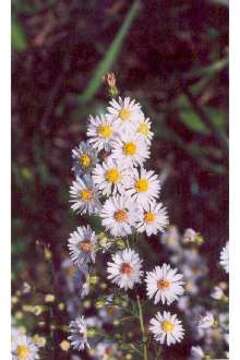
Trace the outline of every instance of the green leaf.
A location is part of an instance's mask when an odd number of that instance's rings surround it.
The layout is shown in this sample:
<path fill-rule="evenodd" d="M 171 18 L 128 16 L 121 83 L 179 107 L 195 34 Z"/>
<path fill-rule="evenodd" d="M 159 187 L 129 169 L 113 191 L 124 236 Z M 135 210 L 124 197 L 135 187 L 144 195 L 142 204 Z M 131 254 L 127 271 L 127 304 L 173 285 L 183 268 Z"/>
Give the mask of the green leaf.
<path fill-rule="evenodd" d="M 12 46 L 15 50 L 20 52 L 21 51 L 25 50 L 27 47 L 27 40 L 26 35 L 21 25 L 15 20 L 13 20 L 11 28 L 11 36 Z"/>
<path fill-rule="evenodd" d="M 86 89 L 83 94 L 79 96 L 79 100 L 81 103 L 85 103 L 92 99 L 98 90 L 102 82 L 102 77 L 108 72 L 109 72 L 112 66 L 117 58 L 125 37 L 127 34 L 132 23 L 138 12 L 139 8 L 139 0 L 135 0 L 128 12 L 124 21 L 117 34 L 110 47 L 103 58 L 98 65 Z"/>

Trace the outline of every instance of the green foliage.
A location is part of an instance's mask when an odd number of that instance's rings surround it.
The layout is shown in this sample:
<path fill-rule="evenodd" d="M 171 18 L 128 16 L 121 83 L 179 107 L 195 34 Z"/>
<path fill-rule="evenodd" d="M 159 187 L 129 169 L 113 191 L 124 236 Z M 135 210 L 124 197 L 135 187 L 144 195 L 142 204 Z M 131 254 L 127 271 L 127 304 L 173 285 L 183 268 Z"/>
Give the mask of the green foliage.
<path fill-rule="evenodd" d="M 12 45 L 13 49 L 19 52 L 26 50 L 27 46 L 27 39 L 26 35 L 22 26 L 18 21 L 13 19 L 12 23 L 11 32 L 11 37 Z"/>

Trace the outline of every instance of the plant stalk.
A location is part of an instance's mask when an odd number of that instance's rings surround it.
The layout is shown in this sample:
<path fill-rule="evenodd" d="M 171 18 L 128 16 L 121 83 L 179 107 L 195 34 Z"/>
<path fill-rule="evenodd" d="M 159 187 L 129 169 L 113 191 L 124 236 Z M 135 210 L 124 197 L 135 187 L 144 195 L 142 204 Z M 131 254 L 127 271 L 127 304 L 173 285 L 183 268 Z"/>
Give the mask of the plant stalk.
<path fill-rule="evenodd" d="M 144 351 L 144 360 L 148 360 L 148 356 L 146 338 L 144 325 L 143 316 L 142 308 L 140 300 L 139 295 L 137 295 L 137 301 L 139 313 L 139 318 L 140 326 L 142 334 L 143 347 Z"/>

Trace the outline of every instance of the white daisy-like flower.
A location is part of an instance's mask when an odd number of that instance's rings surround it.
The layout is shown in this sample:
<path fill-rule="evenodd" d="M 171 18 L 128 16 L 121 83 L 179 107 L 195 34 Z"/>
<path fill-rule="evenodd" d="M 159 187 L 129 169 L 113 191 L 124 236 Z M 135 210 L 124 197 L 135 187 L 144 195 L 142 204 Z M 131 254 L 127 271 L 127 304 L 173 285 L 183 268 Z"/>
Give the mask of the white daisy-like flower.
<path fill-rule="evenodd" d="M 118 129 L 124 133 L 128 132 L 135 129 L 137 124 L 141 121 L 140 120 L 144 119 L 144 115 L 141 109 L 141 107 L 139 103 L 137 103 L 133 98 L 132 100 L 128 97 L 122 99 L 120 96 L 118 100 L 114 99 L 110 101 L 110 105 L 107 109 L 109 114 L 106 116 L 109 118 L 114 118 L 116 121 L 116 125 Z"/>
<path fill-rule="evenodd" d="M 98 159 L 97 158 L 96 150 L 95 150 L 90 146 L 88 142 L 81 142 L 79 145 L 72 150 L 72 155 L 73 161 L 74 161 L 72 170 L 74 171 L 76 175 L 80 175 L 88 173 L 94 168 L 96 164 Z"/>
<path fill-rule="evenodd" d="M 135 201 L 143 206 L 143 207 L 148 205 L 158 197 L 161 187 L 159 178 L 152 170 L 148 171 L 143 168 L 141 168 L 139 172 L 136 168 L 131 172 L 131 176 L 129 180 L 129 187 L 127 191 L 127 195 L 128 195 Z"/>
<path fill-rule="evenodd" d="M 141 276 L 143 275 L 143 271 L 141 270 L 142 266 L 142 261 L 137 253 L 131 249 L 127 248 L 122 251 L 118 251 L 117 253 L 112 255 L 113 262 L 107 262 L 108 268 L 107 266 L 108 277 L 112 282 L 125 290 L 133 288 L 135 284 L 141 282 Z"/>
<path fill-rule="evenodd" d="M 223 289 L 219 286 L 215 286 L 211 294 L 211 297 L 216 300 L 220 300 L 224 297 L 224 293 Z"/>
<path fill-rule="evenodd" d="M 72 203 L 71 208 L 78 213 L 83 214 L 87 213 L 92 214 L 96 213 L 100 208 L 101 206 L 100 202 L 98 198 L 98 194 L 97 190 L 94 185 L 91 177 L 89 176 L 85 176 L 82 180 L 81 178 L 77 176 L 75 181 L 73 181 L 72 185 L 70 188 L 70 198 L 71 196 L 70 202 Z"/>
<path fill-rule="evenodd" d="M 110 117 L 105 117 L 107 116 L 101 114 L 100 116 L 96 116 L 95 118 L 91 116 L 90 115 L 89 122 L 89 126 L 87 131 L 87 135 L 90 139 L 89 138 L 89 142 L 93 147 L 99 151 L 104 150 L 109 151 L 111 148 L 112 144 L 114 140 L 118 134 L 116 125 L 116 121 L 114 118 Z"/>
<path fill-rule="evenodd" d="M 113 157 L 108 157 L 105 162 L 100 165 L 98 163 L 94 170 L 92 175 L 94 183 L 99 190 L 105 195 L 109 195 L 111 194 L 116 195 L 116 193 L 122 194 L 126 188 L 127 183 L 129 178 L 129 169 L 123 162 L 119 161 L 119 162 L 112 158 Z"/>
<path fill-rule="evenodd" d="M 198 322 L 198 328 L 201 329 L 207 329 L 211 328 L 214 324 L 215 320 L 213 314 L 211 312 L 207 312 L 205 315 L 201 316 L 199 321 Z"/>
<path fill-rule="evenodd" d="M 145 278 L 147 290 L 147 295 L 150 299 L 154 298 L 154 305 L 161 301 L 164 305 L 166 301 L 168 306 L 169 305 L 176 300 L 185 292 L 183 286 L 184 282 L 182 281 L 183 275 L 177 273 L 177 268 L 171 268 L 170 265 L 164 263 L 160 268 L 160 266 L 156 266 L 153 271 L 147 273 Z"/>
<path fill-rule="evenodd" d="M 181 341 L 183 339 L 184 335 L 184 330 L 180 320 L 178 320 L 176 314 L 173 314 L 173 315 L 169 312 L 164 311 L 162 315 L 159 311 L 150 321 L 150 325 L 149 330 L 153 333 L 155 340 L 161 344 L 162 344 L 166 343 L 168 347 L 169 346 L 176 343 Z"/>
<path fill-rule="evenodd" d="M 136 129 L 136 133 L 142 137 L 147 144 L 150 144 L 153 137 L 153 133 L 151 130 L 151 122 L 149 118 L 145 119 L 143 119 L 145 118 L 141 119 L 139 123 L 137 124 Z"/>
<path fill-rule="evenodd" d="M 229 242 L 227 242 L 225 246 L 222 250 L 220 254 L 220 265 L 222 266 L 226 273 L 229 273 Z"/>
<path fill-rule="evenodd" d="M 99 360 L 115 360 L 119 359 L 119 360 L 123 358 L 123 355 L 121 351 L 119 351 L 116 343 L 113 343 L 109 341 L 104 341 L 97 344 L 96 347 L 93 352 L 94 358 L 94 359 Z"/>
<path fill-rule="evenodd" d="M 139 216 L 139 209 L 135 203 L 130 199 L 128 197 L 122 196 L 117 195 L 106 200 L 100 212 L 100 216 L 102 219 L 102 225 L 106 227 L 107 230 L 109 230 L 112 236 L 119 236 L 123 237 L 128 235 L 132 233 L 132 227 L 135 226 L 137 220 Z"/>
<path fill-rule="evenodd" d="M 70 341 L 73 348 L 74 349 L 81 351 L 82 349 L 83 351 L 86 346 L 86 348 L 90 348 L 90 346 L 88 342 L 87 333 L 87 325 L 85 320 L 83 316 L 81 316 L 70 322 L 69 329 L 69 330 L 71 334 L 68 338 Z"/>
<path fill-rule="evenodd" d="M 89 263 L 90 262 L 95 262 L 95 251 L 96 237 L 95 233 L 88 224 L 87 226 L 81 226 L 77 227 L 76 231 L 72 232 L 68 241 L 68 246 L 70 254 L 70 256 L 72 260 L 76 265 L 81 266 Z"/>
<path fill-rule="evenodd" d="M 117 161 L 121 161 L 128 166 L 137 165 L 142 165 L 145 160 L 150 156 L 149 148 L 145 141 L 138 135 L 131 134 L 131 132 L 127 134 L 118 138 L 114 143 L 112 149 L 112 157 L 116 159 Z"/>
<path fill-rule="evenodd" d="M 147 236 L 151 236 L 152 234 L 156 235 L 159 231 L 162 232 L 168 226 L 169 222 L 167 211 L 165 207 L 163 207 L 162 203 L 157 203 L 153 201 L 140 210 L 140 219 L 137 225 L 137 231 L 141 233 L 145 231 L 147 235 Z"/>
<path fill-rule="evenodd" d="M 205 355 L 201 347 L 199 346 L 192 346 L 191 349 L 191 360 L 202 360 L 205 356 Z"/>
<path fill-rule="evenodd" d="M 33 342 L 31 338 L 25 335 L 21 334 L 21 332 L 19 331 L 13 331 L 12 334 L 12 345 L 11 349 L 12 357 L 13 360 L 32 360 L 39 359 L 39 347 L 35 344 Z"/>

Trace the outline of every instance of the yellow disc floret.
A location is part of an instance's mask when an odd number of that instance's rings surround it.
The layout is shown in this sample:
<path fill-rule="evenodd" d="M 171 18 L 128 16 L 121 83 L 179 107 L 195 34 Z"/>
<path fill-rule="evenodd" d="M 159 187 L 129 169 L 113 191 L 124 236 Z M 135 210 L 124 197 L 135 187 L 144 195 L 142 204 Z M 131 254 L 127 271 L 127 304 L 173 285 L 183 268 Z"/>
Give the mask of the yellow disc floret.
<path fill-rule="evenodd" d="M 131 142 L 127 143 L 125 143 L 123 147 L 123 151 L 125 155 L 131 156 L 135 155 L 137 149 L 136 144 L 135 144 Z"/>
<path fill-rule="evenodd" d="M 149 181 L 147 179 L 143 178 L 138 180 L 135 182 L 135 188 L 137 192 L 146 192 L 149 188 Z"/>
<path fill-rule="evenodd" d="M 126 121 L 130 120 L 131 112 L 130 110 L 126 108 L 122 108 L 119 112 L 119 117 L 122 121 Z"/>
<path fill-rule="evenodd" d="M 174 330 L 175 326 L 173 322 L 172 324 L 172 322 L 168 320 L 164 320 L 161 324 L 161 326 L 164 332 L 169 333 L 170 333 Z"/>
<path fill-rule="evenodd" d="M 98 128 L 97 132 L 99 136 L 103 137 L 104 138 L 110 138 L 112 136 L 113 130 L 111 126 L 109 125 L 100 125 Z"/>
<path fill-rule="evenodd" d="M 80 196 L 83 201 L 87 202 L 91 200 L 92 200 L 93 194 L 92 195 L 92 190 L 86 189 L 80 191 Z"/>
<path fill-rule="evenodd" d="M 145 136 L 148 136 L 150 132 L 150 129 L 148 124 L 144 122 L 142 122 L 141 124 L 140 122 L 139 128 L 138 126 L 137 132 Z"/>
<path fill-rule="evenodd" d="M 28 357 L 30 353 L 29 348 L 25 345 L 19 345 L 16 350 L 16 354 L 19 360 L 26 360 Z"/>
<path fill-rule="evenodd" d="M 127 221 L 128 217 L 128 215 L 126 211 L 121 209 L 117 210 L 114 214 L 114 218 L 116 221 L 122 223 L 120 222 L 124 222 Z"/>
<path fill-rule="evenodd" d="M 82 154 L 79 159 L 79 161 L 82 167 L 85 168 L 89 168 L 91 164 L 91 159 L 89 155 L 87 154 Z"/>
<path fill-rule="evenodd" d="M 112 168 L 112 169 L 107 170 L 105 174 L 105 178 L 107 182 L 113 183 L 115 183 L 113 184 L 118 183 L 121 178 L 121 174 L 120 173 L 116 168 Z"/>
<path fill-rule="evenodd" d="M 157 284 L 158 289 L 164 290 L 169 289 L 169 288 L 171 285 L 170 281 L 169 281 L 165 279 L 162 279 L 158 281 Z"/>
<path fill-rule="evenodd" d="M 147 223 L 151 223 L 155 221 L 156 217 L 156 215 L 154 213 L 150 212 L 146 212 L 144 215 L 144 221 Z"/>

